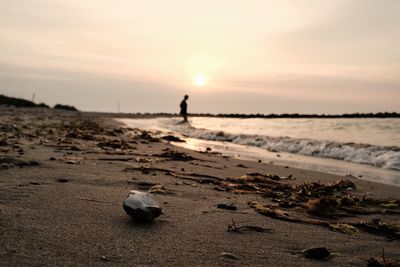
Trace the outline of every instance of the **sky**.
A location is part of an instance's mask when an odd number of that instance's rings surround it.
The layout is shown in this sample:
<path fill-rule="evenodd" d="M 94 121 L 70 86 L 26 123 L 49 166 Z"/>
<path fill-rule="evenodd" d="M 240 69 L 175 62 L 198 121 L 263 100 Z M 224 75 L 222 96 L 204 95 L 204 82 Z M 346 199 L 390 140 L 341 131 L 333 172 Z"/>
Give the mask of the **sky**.
<path fill-rule="evenodd" d="M 0 94 L 31 99 L 53 105 L 57 103 L 73 105 L 84 111 L 127 112 L 179 112 L 179 103 L 185 94 L 189 94 L 188 113 L 323 113 L 336 114 L 358 112 L 400 111 L 400 0 L 394 0 L 228 0 L 170 0 L 166 1 L 106 0 L 13 0 L 0 2 Z"/>

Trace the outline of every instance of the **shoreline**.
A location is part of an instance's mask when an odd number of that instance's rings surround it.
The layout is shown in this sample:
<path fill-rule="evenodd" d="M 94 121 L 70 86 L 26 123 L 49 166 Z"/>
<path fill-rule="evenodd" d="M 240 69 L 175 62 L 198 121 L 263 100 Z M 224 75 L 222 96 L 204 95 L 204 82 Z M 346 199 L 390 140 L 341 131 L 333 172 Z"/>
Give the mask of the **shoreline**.
<path fill-rule="evenodd" d="M 118 124 L 128 128 L 142 128 L 158 135 L 173 133 L 188 142 L 172 142 L 173 145 L 178 146 L 196 151 L 205 151 L 207 148 L 226 156 L 247 160 L 268 162 L 269 163 L 309 170 L 317 169 L 318 171 L 345 176 L 353 176 L 365 180 L 382 184 L 387 184 L 400 187 L 400 171 L 391 169 L 387 169 L 368 164 L 365 164 L 331 158 L 321 157 L 314 157 L 307 155 L 296 154 L 282 151 L 277 151 L 273 152 L 256 146 L 250 146 L 227 141 L 220 141 L 198 138 L 194 138 L 178 131 L 174 131 L 166 128 L 162 125 L 155 124 L 158 122 L 146 123 L 138 123 L 138 121 L 147 120 L 147 118 L 141 118 L 137 119 L 129 118 L 113 118 Z M 160 117 L 155 117 L 150 120 L 154 120 Z M 379 181 L 376 177 L 380 177 Z"/>
<path fill-rule="evenodd" d="M 270 185 L 276 188 L 270 192 L 280 193 L 277 184 L 291 190 L 305 184 L 319 183 L 323 186 L 334 185 L 335 181 L 348 180 L 349 185 L 355 184 L 357 189 L 342 188 L 344 194 L 353 195 L 358 199 L 390 199 L 398 197 L 399 188 L 352 178 L 265 163 L 251 162 L 209 153 L 202 153 L 173 146 L 168 141 L 153 137 L 148 131 L 136 130 L 131 134 L 105 117 L 82 113 L 42 111 L 27 109 L 10 109 L 1 113 L 0 120 L 2 131 L 1 157 L 14 158 L 24 162 L 15 161 L 7 166 L 2 163 L 0 186 L 0 251 L 0 263 L 7 266 L 56 265 L 83 265 L 116 266 L 136 265 L 171 266 L 175 265 L 212 266 L 228 265 L 263 266 L 267 265 L 286 266 L 320 266 L 328 264 L 332 266 L 354 265 L 365 266 L 368 259 L 374 256 L 380 256 L 384 247 L 386 258 L 397 258 L 400 247 L 400 240 L 387 241 L 391 238 L 383 232 L 377 235 L 360 228 L 356 233 L 346 233 L 335 231 L 325 226 L 286 221 L 260 214 L 250 203 L 261 203 L 276 212 L 283 210 L 300 221 L 326 221 L 335 225 L 339 222 L 358 225 L 361 220 L 367 222 L 379 218 L 386 224 L 398 220 L 399 216 L 382 212 L 382 207 L 375 207 L 377 214 L 361 214 L 337 219 L 311 216 L 298 201 L 297 208 L 285 207 L 279 204 L 283 197 L 265 195 Z M 137 224 L 122 210 L 122 202 L 131 189 L 144 191 L 153 190 L 153 197 L 163 207 L 163 214 L 149 224 Z M 300 251 L 316 246 L 323 246 L 336 255 L 324 261 L 305 258 Z M 249 225 L 271 229 L 266 233 L 248 230 L 239 233 L 226 231 L 233 220 L 238 225 Z M 236 211 L 217 208 L 218 203 L 231 203 L 238 207 Z M 257 173 L 260 183 L 254 183 L 249 173 Z M 343 198 L 343 194 L 339 191 L 333 196 Z M 242 177 L 247 177 L 248 183 L 242 184 Z"/>

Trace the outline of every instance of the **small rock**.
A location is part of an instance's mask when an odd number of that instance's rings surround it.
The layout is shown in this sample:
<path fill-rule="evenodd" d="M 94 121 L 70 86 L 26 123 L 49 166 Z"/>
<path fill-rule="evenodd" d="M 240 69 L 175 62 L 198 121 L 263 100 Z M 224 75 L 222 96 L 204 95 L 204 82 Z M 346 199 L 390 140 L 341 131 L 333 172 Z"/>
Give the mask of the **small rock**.
<path fill-rule="evenodd" d="M 145 222 L 149 222 L 160 215 L 161 215 L 162 211 L 161 207 L 159 205 L 149 194 L 135 190 L 131 190 L 127 197 L 123 203 L 123 207 L 126 213 L 131 216 L 135 220 Z"/>
<path fill-rule="evenodd" d="M 50 157 L 49 160 L 51 161 L 55 161 L 57 159 L 54 157 Z"/>
<path fill-rule="evenodd" d="M 330 256 L 330 252 L 324 247 L 316 247 L 314 248 L 306 249 L 302 251 L 303 256 L 312 259 L 317 259 L 321 260 L 325 259 Z"/>
<path fill-rule="evenodd" d="M 76 162 L 72 160 L 67 160 L 66 163 L 69 164 L 76 164 Z"/>
<path fill-rule="evenodd" d="M 39 182 L 33 181 L 29 183 L 32 185 L 38 185 L 42 184 Z"/>
<path fill-rule="evenodd" d="M 258 160 L 259 163 L 263 162 L 261 161 L 263 160 Z"/>
<path fill-rule="evenodd" d="M 56 180 L 58 181 L 56 182 L 64 183 L 69 182 L 69 179 L 65 178 L 60 178 Z"/>
<path fill-rule="evenodd" d="M 223 202 L 225 203 L 221 203 L 217 205 L 217 208 L 224 209 L 233 210 L 237 210 L 237 207 L 232 203 L 227 203 Z"/>

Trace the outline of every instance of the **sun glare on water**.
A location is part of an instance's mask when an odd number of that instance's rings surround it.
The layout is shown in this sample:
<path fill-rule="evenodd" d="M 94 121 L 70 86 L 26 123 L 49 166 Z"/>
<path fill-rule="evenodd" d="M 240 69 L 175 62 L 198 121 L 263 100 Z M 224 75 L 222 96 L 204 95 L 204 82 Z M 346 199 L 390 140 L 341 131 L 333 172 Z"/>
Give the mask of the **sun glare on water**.
<path fill-rule="evenodd" d="M 205 86 L 207 82 L 207 77 L 203 74 L 197 74 L 194 78 L 194 84 L 199 87 Z"/>

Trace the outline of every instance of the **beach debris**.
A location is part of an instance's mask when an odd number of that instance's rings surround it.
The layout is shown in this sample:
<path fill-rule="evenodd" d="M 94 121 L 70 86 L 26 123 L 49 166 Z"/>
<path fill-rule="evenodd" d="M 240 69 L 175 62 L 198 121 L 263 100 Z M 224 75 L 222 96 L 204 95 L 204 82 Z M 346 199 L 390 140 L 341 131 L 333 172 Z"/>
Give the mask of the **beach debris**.
<path fill-rule="evenodd" d="M 220 256 L 222 256 L 222 257 L 235 260 L 239 260 L 240 258 L 234 254 L 225 252 L 223 253 L 221 253 Z"/>
<path fill-rule="evenodd" d="M 327 196 L 329 197 L 323 197 L 315 199 L 309 199 L 306 204 L 307 212 L 313 215 L 323 217 L 331 217 L 333 212 L 337 209 L 338 205 L 337 201 L 335 197 Z"/>
<path fill-rule="evenodd" d="M 282 220 L 292 222 L 300 222 L 294 218 L 290 218 L 288 213 L 280 209 L 278 209 L 274 207 L 261 204 L 257 202 L 253 201 L 254 202 L 249 202 L 248 205 L 254 209 L 254 210 L 260 214 L 265 216 Z"/>
<path fill-rule="evenodd" d="M 159 194 L 167 194 L 167 189 L 161 184 L 158 184 L 151 186 L 148 192 L 150 193 Z"/>
<path fill-rule="evenodd" d="M 147 193 L 135 190 L 131 190 L 127 197 L 123 203 L 123 207 L 126 213 L 132 217 L 132 219 L 143 222 L 150 222 L 155 218 L 161 215 L 162 210 L 158 203 Z"/>
<path fill-rule="evenodd" d="M 243 194 L 257 194 L 270 203 L 250 206 L 264 216 L 296 223 L 303 223 L 323 226 L 331 230 L 347 234 L 354 234 L 358 231 L 366 232 L 377 235 L 381 235 L 393 239 L 399 239 L 398 227 L 391 224 L 389 219 L 379 224 L 361 216 L 373 214 L 382 214 L 394 216 L 400 214 L 400 201 L 395 199 L 380 199 L 374 198 L 367 194 L 363 196 L 357 190 L 354 180 L 344 179 L 331 183 L 312 182 L 300 184 L 294 184 L 292 176 L 285 177 L 271 174 L 257 173 L 248 173 L 242 176 L 236 177 L 223 178 L 204 174 L 150 167 L 126 168 L 150 175 L 162 173 L 180 179 L 188 180 L 213 186 L 215 190 Z M 38 135 L 44 135 L 42 144 L 47 145 L 56 140 L 59 146 L 72 147 L 77 143 L 69 138 L 78 138 L 93 140 L 93 146 L 97 146 L 97 153 L 110 153 L 117 155 L 127 155 L 127 149 L 134 149 L 132 144 L 137 142 L 133 140 L 119 141 L 124 138 L 118 139 L 105 136 L 120 134 L 119 130 L 113 132 L 101 127 L 99 123 L 94 123 L 78 117 L 74 122 L 67 122 L 58 127 L 40 129 Z M 157 156 L 168 160 L 189 161 L 195 159 L 187 154 L 169 149 L 158 155 L 141 155 L 147 159 L 142 163 L 148 163 L 150 157 Z M 131 138 L 136 138 L 150 141 L 154 139 L 148 132 L 138 130 L 139 134 Z M 357 224 L 353 218 L 351 223 L 343 221 L 332 221 L 331 219 L 356 216 L 361 217 Z M 135 158 L 121 157 L 118 161 L 139 161 Z M 138 189 L 148 190 L 157 184 L 140 187 Z M 12 145 L 12 139 L 6 139 L 8 145 Z M 1 167 L 9 168 L 6 162 Z M 115 158 L 105 158 L 103 159 L 113 161 Z M 56 139 L 57 135 L 61 135 L 61 139 Z"/>
<path fill-rule="evenodd" d="M 74 121 L 73 119 L 69 124 L 62 122 L 61 127 L 60 125 L 61 130 L 66 138 L 70 138 L 86 140 L 94 140 L 96 139 L 96 135 L 103 133 L 104 133 L 104 128 L 100 126 L 100 124 L 92 119 L 90 118 L 81 118 L 77 117 Z"/>
<path fill-rule="evenodd" d="M 204 174 L 197 173 L 181 172 L 163 168 L 141 166 L 139 167 L 130 167 L 123 170 L 127 172 L 130 171 L 138 171 L 143 174 L 147 175 L 156 173 L 157 172 L 161 172 L 165 175 L 172 176 L 178 179 L 189 180 L 194 181 L 201 184 L 218 184 L 219 186 L 221 178 L 215 176 Z"/>
<path fill-rule="evenodd" d="M 384 222 L 380 219 L 378 218 L 374 218 L 376 219 L 372 219 L 372 221 L 368 222 L 361 221 L 357 223 L 350 224 L 359 229 L 372 234 L 384 236 L 389 239 L 392 240 L 400 240 L 400 227 L 396 224 L 389 224 Z"/>
<path fill-rule="evenodd" d="M 107 157 L 105 158 L 97 158 L 97 160 L 102 161 L 121 161 L 125 162 L 134 160 L 137 158 L 131 157 L 117 157 L 115 158 Z"/>
<path fill-rule="evenodd" d="M 382 250 L 382 256 L 374 256 L 368 259 L 367 262 L 368 262 L 367 266 L 370 267 L 400 267 L 400 260 L 389 258 L 385 257 L 385 253 L 383 248 Z"/>
<path fill-rule="evenodd" d="M 352 234 L 357 232 L 356 229 L 372 234 L 384 236 L 389 239 L 394 240 L 400 240 L 400 227 L 396 226 L 396 224 L 388 224 L 383 222 L 379 219 L 374 219 L 370 222 L 361 221 L 357 223 L 351 222 L 334 222 L 321 220 L 309 219 L 302 217 L 299 213 L 297 217 L 291 216 L 286 212 L 270 205 L 262 204 L 254 201 L 247 204 L 257 212 L 262 215 L 272 218 L 290 222 L 308 224 L 312 225 L 316 225 L 326 227 L 332 230 L 348 234 Z"/>
<path fill-rule="evenodd" d="M 217 206 L 217 208 L 231 210 L 237 210 L 237 207 L 232 203 L 222 202 L 224 203 L 219 203 Z"/>
<path fill-rule="evenodd" d="M 230 232 L 242 233 L 242 230 L 247 230 L 259 232 L 268 232 L 272 231 L 272 229 L 260 227 L 259 226 L 245 225 L 237 226 L 234 220 L 232 218 L 231 222 L 232 221 L 228 226 L 228 227 L 227 231 Z"/>
<path fill-rule="evenodd" d="M 164 158 L 168 158 L 169 160 L 178 161 L 190 161 L 195 159 L 191 156 L 186 154 L 187 153 L 180 152 L 173 150 L 169 150 L 164 152 L 163 153 L 154 155 L 155 156 Z"/>
<path fill-rule="evenodd" d="M 113 139 L 115 140 L 110 140 L 98 142 L 97 145 L 99 147 L 105 150 L 120 149 L 124 150 L 127 149 L 135 149 L 135 147 L 131 145 L 127 142 L 121 139 Z"/>
<path fill-rule="evenodd" d="M 161 139 L 171 142 L 186 142 L 185 140 L 181 139 L 178 137 L 171 135 L 165 135 L 167 136 L 162 136 Z"/>
<path fill-rule="evenodd" d="M 8 165 L 10 167 L 16 166 L 19 167 L 31 166 L 35 166 L 39 165 L 39 163 L 38 161 L 28 160 L 23 160 L 18 158 L 10 157 L 0 157 L 0 164 L 5 164 L 4 166 Z"/>
<path fill-rule="evenodd" d="M 307 258 L 314 259 L 322 260 L 326 260 L 330 255 L 330 254 L 329 250 L 324 247 L 315 247 L 313 248 L 305 249 L 302 251 L 302 255 Z"/>
<path fill-rule="evenodd" d="M 359 233 L 359 230 L 355 227 L 351 225 L 344 223 L 339 223 L 339 222 L 335 224 L 329 224 L 329 227 L 334 231 L 340 232 L 343 233 L 352 235 L 355 234 Z"/>

